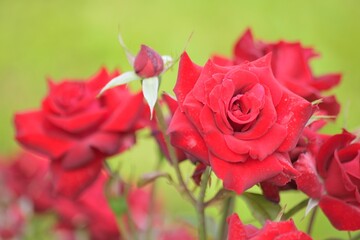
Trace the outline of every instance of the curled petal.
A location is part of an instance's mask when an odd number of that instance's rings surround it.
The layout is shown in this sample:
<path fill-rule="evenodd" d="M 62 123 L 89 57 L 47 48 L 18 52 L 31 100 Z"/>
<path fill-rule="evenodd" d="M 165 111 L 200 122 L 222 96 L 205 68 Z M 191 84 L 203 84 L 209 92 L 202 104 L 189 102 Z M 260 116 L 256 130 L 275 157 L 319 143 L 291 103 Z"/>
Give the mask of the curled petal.
<path fill-rule="evenodd" d="M 319 206 L 335 228 L 339 230 L 343 230 L 352 231 L 360 229 L 360 210 L 359 206 L 352 205 L 338 199 L 334 198 L 330 196 L 324 196 L 320 201 Z"/>

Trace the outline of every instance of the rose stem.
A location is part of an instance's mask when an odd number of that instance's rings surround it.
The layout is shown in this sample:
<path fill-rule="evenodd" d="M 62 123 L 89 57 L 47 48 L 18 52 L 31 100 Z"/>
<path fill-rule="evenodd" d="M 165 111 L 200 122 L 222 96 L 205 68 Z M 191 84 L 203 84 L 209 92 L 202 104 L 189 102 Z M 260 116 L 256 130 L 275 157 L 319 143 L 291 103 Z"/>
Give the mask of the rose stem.
<path fill-rule="evenodd" d="M 309 200 L 307 199 L 305 199 L 299 203 L 284 214 L 281 219 L 284 220 L 286 220 L 293 216 L 295 214 L 302 209 L 307 206 Z"/>
<path fill-rule="evenodd" d="M 166 133 L 167 129 L 167 126 L 161 107 L 157 101 L 154 108 L 159 127 L 159 129 L 163 135 L 166 146 L 169 152 L 169 156 L 175 170 L 176 175 L 179 182 L 180 188 L 180 190 L 186 194 L 190 201 L 192 205 L 196 206 L 196 200 L 193 195 L 188 188 L 182 176 L 179 166 L 177 157 L 174 149 L 170 142 L 170 138 L 168 134 Z"/>
<path fill-rule="evenodd" d="M 199 240 L 206 240 L 206 228 L 205 209 L 205 202 L 204 202 L 206 190 L 209 178 L 211 174 L 211 168 L 207 167 L 204 172 L 201 178 L 201 182 L 200 189 L 199 197 L 197 201 L 196 206 L 198 217 L 198 228 Z"/>
<path fill-rule="evenodd" d="M 224 206 L 223 213 L 220 223 L 218 234 L 218 240 L 222 240 L 227 238 L 227 227 L 226 221 L 228 216 L 230 215 L 234 208 L 235 202 L 235 197 L 233 196 L 229 196 L 224 203 L 223 208 Z"/>
<path fill-rule="evenodd" d="M 315 207 L 313 210 L 313 212 L 311 214 L 307 229 L 307 231 L 306 231 L 308 235 L 311 235 L 312 230 L 314 223 L 318 207 Z"/>

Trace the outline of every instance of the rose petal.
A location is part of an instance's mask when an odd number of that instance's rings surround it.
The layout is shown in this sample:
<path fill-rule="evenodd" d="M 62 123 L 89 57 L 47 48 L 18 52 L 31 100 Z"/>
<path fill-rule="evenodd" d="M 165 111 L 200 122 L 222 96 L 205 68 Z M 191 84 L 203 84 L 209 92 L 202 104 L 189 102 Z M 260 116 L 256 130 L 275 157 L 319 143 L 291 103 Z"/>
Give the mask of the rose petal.
<path fill-rule="evenodd" d="M 233 213 L 232 215 L 227 218 L 228 226 L 228 240 L 235 240 L 244 239 L 244 240 L 248 239 L 250 235 L 253 235 L 251 233 L 255 232 L 258 230 L 256 228 L 250 227 L 249 232 L 248 230 L 248 226 L 244 225 L 241 221 L 237 214 Z"/>
<path fill-rule="evenodd" d="M 208 60 L 201 72 L 191 92 L 192 92 L 193 97 L 203 104 L 209 104 L 209 97 L 210 93 L 214 87 L 222 82 L 224 77 L 224 74 L 228 72 L 228 68 L 220 66 L 215 64 L 210 60 Z"/>
<path fill-rule="evenodd" d="M 179 108 L 175 113 L 169 125 L 168 131 L 167 131 L 171 138 L 171 144 L 194 156 L 198 159 L 202 161 L 203 163 L 208 164 L 208 151 L 206 146 L 202 138 L 199 133 L 196 129 L 189 121 L 186 117 L 184 113 L 183 114 Z"/>
<path fill-rule="evenodd" d="M 57 134 L 56 129 L 51 128 L 51 126 L 47 126 L 44 120 L 43 115 L 41 111 L 36 111 L 32 112 L 28 112 L 24 113 L 16 114 L 14 119 L 16 130 L 16 139 L 23 145 L 27 148 L 35 152 L 42 154 L 51 158 L 57 158 L 64 154 L 69 148 L 73 146 L 73 143 L 68 139 L 64 137 L 60 134 Z"/>
<path fill-rule="evenodd" d="M 175 112 L 179 106 L 177 100 L 173 98 L 173 97 L 166 93 L 164 93 L 163 95 L 162 93 L 162 98 L 168 107 L 170 111 L 171 115 L 174 115 Z"/>
<path fill-rule="evenodd" d="M 325 195 L 320 201 L 319 206 L 330 221 L 334 227 L 340 230 L 352 231 L 360 229 L 360 207 L 353 205 L 347 203 L 339 199 Z"/>
<path fill-rule="evenodd" d="M 232 134 L 233 130 L 227 118 L 227 108 L 228 104 L 225 103 L 221 98 L 226 90 L 225 90 L 219 85 L 213 89 L 213 90 L 210 95 L 209 99 L 210 101 L 210 105 L 209 105 L 213 112 L 216 126 L 220 129 L 219 130 L 225 134 Z M 229 89 L 232 91 L 233 93 L 233 89 Z"/>
<path fill-rule="evenodd" d="M 60 195 L 67 197 L 74 198 L 78 197 L 82 191 L 92 184 L 97 177 L 102 167 L 102 163 L 105 160 L 101 157 L 96 156 L 95 158 L 86 165 L 80 168 L 73 169 L 68 171 L 63 169 L 59 161 L 53 161 L 51 164 L 51 170 L 54 174 L 55 188 L 55 192 Z"/>
<path fill-rule="evenodd" d="M 53 124 L 57 127 L 65 131 L 72 133 L 79 133 L 88 130 L 88 129 L 93 127 L 99 125 L 105 116 L 106 110 L 99 110 L 97 111 L 91 111 L 72 116 L 62 117 L 60 117 L 52 115 L 46 115 L 46 118 Z"/>
<path fill-rule="evenodd" d="M 283 166 L 279 162 L 277 158 L 276 154 L 270 156 L 261 161 L 255 160 L 249 158 L 246 162 L 240 163 L 231 163 L 218 158 L 210 153 L 210 163 L 212 168 L 214 172 L 219 178 L 223 180 L 224 188 L 235 191 L 238 195 L 242 193 L 256 184 L 266 180 L 275 176 L 283 170 Z"/>
<path fill-rule="evenodd" d="M 237 153 L 240 154 L 248 153 L 250 157 L 256 159 L 261 160 L 265 158 L 275 152 L 281 144 L 285 138 L 286 134 L 286 129 L 282 126 L 278 124 L 274 124 L 267 132 L 266 134 L 257 139 L 252 140 L 248 139 L 242 140 L 235 136 L 228 135 L 224 136 L 225 141 L 228 148 Z"/>
<path fill-rule="evenodd" d="M 62 159 L 62 163 L 61 164 L 64 169 L 68 170 L 84 166 L 94 159 L 95 154 L 94 153 L 90 146 L 85 143 L 80 142 L 76 144 L 75 144 L 72 148 L 68 150 Z"/>
<path fill-rule="evenodd" d="M 246 140 L 255 140 L 262 137 L 263 135 L 268 134 L 268 130 L 269 132 L 273 126 L 274 128 L 274 124 L 277 120 L 277 114 L 272 101 L 269 95 L 269 91 L 266 89 L 265 103 L 264 104 L 263 108 L 259 114 L 258 117 L 251 126 L 249 130 L 236 132 L 235 131 L 234 135 L 237 139 Z M 282 127 L 282 132 L 278 134 L 273 132 L 277 136 L 282 136 L 284 137 L 276 138 L 277 142 L 281 141 L 280 142 L 279 144 L 285 139 L 286 133 L 284 133 L 284 129 L 286 131 L 285 127 Z M 282 135 L 279 134 L 284 134 Z"/>
<path fill-rule="evenodd" d="M 278 114 L 278 118 L 277 122 L 286 126 L 287 131 L 287 135 L 284 141 L 278 150 L 283 152 L 287 152 L 295 147 L 306 123 L 309 119 L 312 114 L 314 109 L 311 103 L 296 95 L 284 89 L 284 93 L 279 105 L 276 106 L 276 110 Z"/>
<path fill-rule="evenodd" d="M 235 162 L 240 162 L 244 161 L 249 157 L 246 155 L 242 155 L 247 153 L 249 149 L 248 149 L 247 145 L 237 145 L 235 148 L 236 152 L 229 148 L 226 140 L 228 136 L 230 138 L 235 138 L 231 135 L 224 135 L 217 127 L 214 121 L 214 117 L 209 107 L 205 106 L 201 111 L 200 116 L 201 127 L 200 129 L 201 133 L 209 151 L 218 157 L 226 161 Z"/>
<path fill-rule="evenodd" d="M 333 158 L 332 162 L 329 166 L 327 173 L 328 177 L 324 179 L 325 183 L 325 187 L 328 194 L 334 197 L 336 197 L 340 198 L 344 200 L 346 199 L 353 200 L 355 197 L 355 192 L 357 188 L 351 180 L 345 170 L 342 166 L 340 161 L 338 157 L 337 151 L 336 151 Z"/>
<path fill-rule="evenodd" d="M 283 90 L 284 88 L 274 76 L 274 75 L 271 68 L 272 54 L 270 53 L 260 58 L 255 61 L 248 63 L 250 69 L 249 70 L 255 74 L 259 80 L 259 82 L 263 85 L 267 86 L 270 91 L 272 100 L 275 107 L 277 106 L 282 98 Z"/>
<path fill-rule="evenodd" d="M 110 131 L 118 131 L 125 132 L 133 130 L 135 124 L 140 120 L 142 112 L 144 111 L 144 106 L 143 97 L 141 93 L 134 95 L 130 95 L 126 97 L 127 91 L 122 91 L 117 94 L 121 95 L 125 95 L 120 101 L 113 99 L 117 105 L 117 106 L 107 120 L 101 127 L 103 130 Z"/>
<path fill-rule="evenodd" d="M 327 175 L 327 170 L 332 161 L 332 157 L 336 149 L 340 149 L 347 145 L 353 140 L 354 140 L 356 136 L 344 130 L 342 134 L 338 134 L 331 137 L 325 142 L 324 143 L 319 150 L 316 160 L 316 166 L 319 173 L 322 178 L 326 179 L 328 174 Z"/>
<path fill-rule="evenodd" d="M 333 87 L 339 84 L 342 76 L 340 76 L 342 75 L 337 73 L 335 74 L 328 74 L 317 77 L 314 78 L 314 81 L 311 82 L 311 85 L 316 88 L 316 89 L 321 91 L 326 90 L 328 90 Z"/>
<path fill-rule="evenodd" d="M 290 43 L 282 41 L 274 45 L 272 49 L 274 57 L 273 65 L 274 75 L 282 82 L 286 82 L 289 78 L 293 82 L 299 82 L 305 84 L 311 83 L 312 77 L 311 70 L 308 64 L 308 60 L 304 54 L 303 48 L 300 43 L 296 42 L 297 43 Z"/>
<path fill-rule="evenodd" d="M 233 51 L 235 56 L 238 63 L 240 63 L 244 61 L 253 61 L 259 58 L 264 55 L 264 49 L 262 45 L 257 42 L 254 41 L 251 31 L 252 30 L 248 28 L 243 34 L 237 42 L 234 47 Z"/>
<path fill-rule="evenodd" d="M 314 199 L 319 199 L 321 196 L 323 192 L 323 185 L 321 182 L 316 170 L 315 163 L 315 159 L 309 154 L 301 154 L 298 159 L 294 164 L 295 168 L 299 171 L 300 175 L 295 179 L 298 189 L 300 190 L 309 196 Z"/>
<path fill-rule="evenodd" d="M 174 88 L 174 92 L 176 95 L 179 104 L 181 110 L 183 102 L 188 94 L 193 88 L 201 72 L 202 68 L 199 66 L 193 63 L 189 57 L 186 52 L 184 52 L 181 57 L 179 65 L 178 75 L 175 87 Z"/>
<path fill-rule="evenodd" d="M 90 78 L 90 79 L 87 83 L 88 88 L 93 92 L 97 93 L 96 94 L 114 77 L 119 75 L 119 72 L 117 71 L 114 73 L 110 74 L 106 68 L 104 67 L 102 67 L 94 76 Z"/>

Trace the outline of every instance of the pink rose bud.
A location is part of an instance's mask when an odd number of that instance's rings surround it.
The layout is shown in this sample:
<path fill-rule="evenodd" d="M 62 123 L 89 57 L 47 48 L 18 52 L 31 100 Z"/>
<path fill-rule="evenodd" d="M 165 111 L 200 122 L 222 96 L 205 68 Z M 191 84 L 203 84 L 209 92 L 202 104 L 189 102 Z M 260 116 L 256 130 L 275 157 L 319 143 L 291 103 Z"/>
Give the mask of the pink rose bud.
<path fill-rule="evenodd" d="M 152 77 L 157 76 L 163 71 L 164 67 L 163 61 L 161 56 L 155 51 L 149 47 L 145 45 L 141 45 L 141 48 L 135 59 L 134 66 L 135 73 L 139 76 L 143 78 L 148 78 Z"/>

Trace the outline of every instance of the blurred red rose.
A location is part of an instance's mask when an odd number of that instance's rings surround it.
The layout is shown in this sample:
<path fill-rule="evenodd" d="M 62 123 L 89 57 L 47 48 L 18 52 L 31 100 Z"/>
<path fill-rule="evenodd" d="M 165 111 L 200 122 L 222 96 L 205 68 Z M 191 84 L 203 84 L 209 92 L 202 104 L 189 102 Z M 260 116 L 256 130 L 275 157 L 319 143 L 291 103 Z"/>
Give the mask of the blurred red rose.
<path fill-rule="evenodd" d="M 344 131 L 342 134 L 338 134 L 328 138 L 320 148 L 316 156 L 309 154 L 304 154 L 295 166 L 301 173 L 297 181 L 298 188 L 314 199 L 318 199 L 320 207 L 323 211 L 334 227 L 340 230 L 346 230 L 351 231 L 360 229 L 360 196 L 359 192 L 360 188 L 360 142 L 354 142 L 356 136 L 348 132 Z"/>
<path fill-rule="evenodd" d="M 96 180 L 91 186 L 83 191 L 79 198 L 73 200 L 66 198 L 57 198 L 53 207 L 58 217 L 58 222 L 56 228 L 59 234 L 66 234 L 71 236 L 71 233 L 75 234 L 78 229 L 85 229 L 89 236 L 89 239 L 96 240 L 116 240 L 120 238 L 120 234 L 115 216 L 108 204 L 108 202 L 104 192 L 104 186 L 108 179 L 108 175 L 105 171 L 101 171 Z"/>
<path fill-rule="evenodd" d="M 13 184 L 10 185 L 9 175 L 11 175 L 11 163 L 5 163 L 7 159 L 0 158 L 0 238 L 5 240 L 9 239 L 21 239 L 25 231 L 26 223 L 26 218 L 32 213 L 31 204 L 28 199 L 23 196 L 17 196 L 17 194 L 13 188 Z"/>
<path fill-rule="evenodd" d="M 67 196 L 76 196 L 85 188 L 95 180 L 101 169 L 105 158 L 130 148 L 135 142 L 135 131 L 144 126 L 145 122 L 143 115 L 147 112 L 143 100 L 142 93 L 132 94 L 124 85 L 110 90 L 97 99 L 96 97 L 102 87 L 118 73 L 109 74 L 105 69 L 101 69 L 96 75 L 87 81 L 73 80 L 66 80 L 57 84 L 49 81 L 49 93 L 44 100 L 40 110 L 15 114 L 16 140 L 30 150 L 42 154 L 51 159 L 51 170 L 55 177 L 56 191 Z"/>
<path fill-rule="evenodd" d="M 26 152 L 22 152 L 8 159 L 9 163 L 2 171 L 3 181 L 13 198 L 19 199 L 24 197 L 32 202 L 33 210 L 37 213 L 44 212 L 52 208 L 53 200 L 51 185 L 51 179 L 48 173 L 49 165 L 49 160 L 45 158 Z"/>
<path fill-rule="evenodd" d="M 311 240 L 312 238 L 306 234 L 298 230 L 297 229 L 294 223 L 291 219 L 287 221 L 277 222 L 267 221 L 261 230 L 251 225 L 244 225 L 239 218 L 237 214 L 232 214 L 228 219 L 228 225 L 229 223 L 228 231 L 228 240 L 291 240 Z"/>
<path fill-rule="evenodd" d="M 270 67 L 271 55 L 265 57 L 253 62 L 244 63 L 239 65 L 223 67 L 208 61 L 203 68 L 193 64 L 185 52 L 180 62 L 178 79 L 174 90 L 179 103 L 179 107 L 172 118 L 169 128 L 172 144 L 206 164 L 211 166 L 216 175 L 223 180 L 225 188 L 233 190 L 240 194 L 245 190 L 264 180 L 271 179 L 277 184 L 284 184 L 297 174 L 292 166 L 287 152 L 294 148 L 305 125 L 312 113 L 313 109 L 310 103 L 297 95 L 291 92 L 277 82 L 273 75 Z"/>
<path fill-rule="evenodd" d="M 321 92 L 330 89 L 339 83 L 341 78 L 341 74 L 330 74 L 319 76 L 314 76 L 310 66 L 309 61 L 315 57 L 320 56 L 311 48 L 305 48 L 298 42 L 293 43 L 289 42 L 281 41 L 273 43 L 267 43 L 260 41 L 255 41 L 249 28 L 238 40 L 234 47 L 234 56 L 232 60 L 227 59 L 219 56 L 214 56 L 214 61 L 219 64 L 226 65 L 239 64 L 246 61 L 253 61 L 271 52 L 272 52 L 272 60 L 271 64 L 273 72 L 277 80 L 279 81 L 290 90 L 311 102 L 322 98 L 323 102 L 319 104 L 320 110 L 322 110 L 325 114 L 334 116 L 338 115 L 341 107 L 334 96 L 323 96 Z"/>

